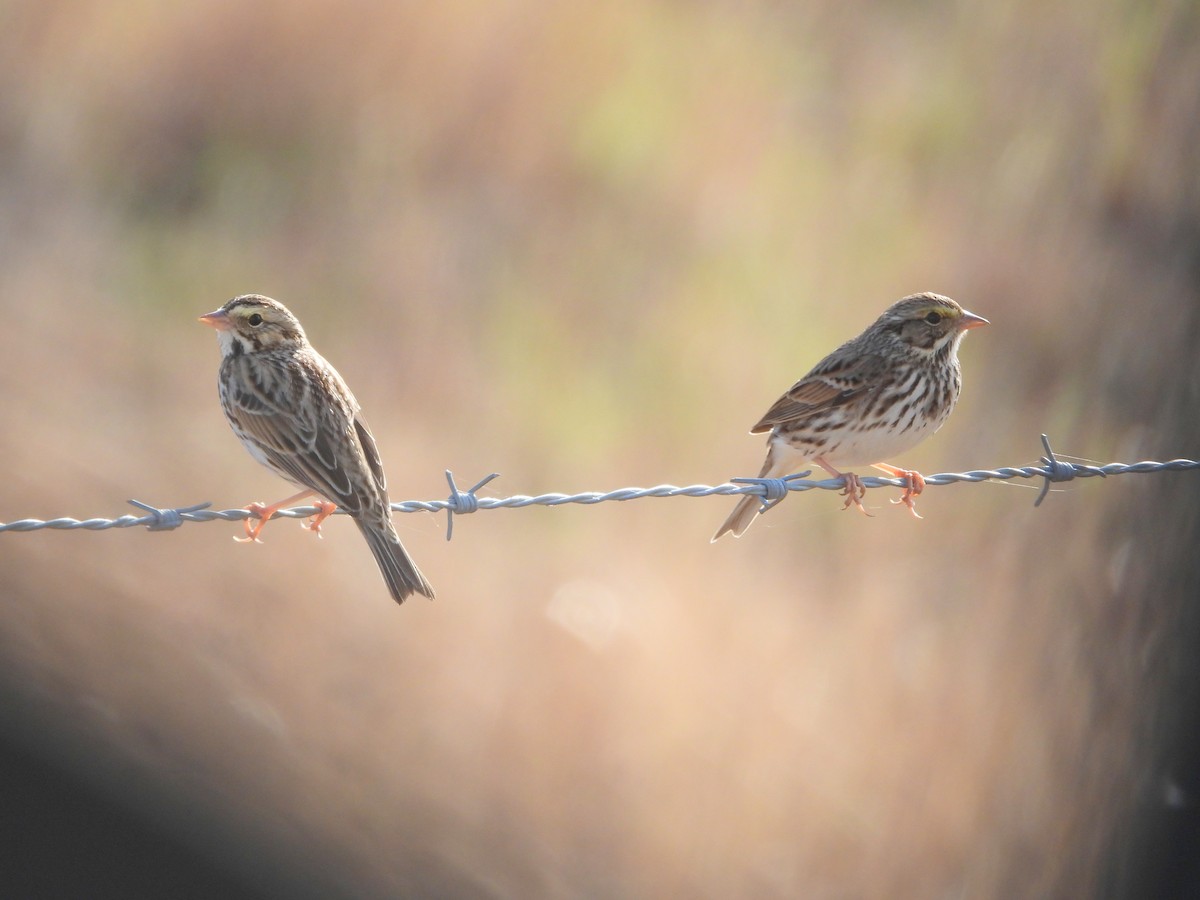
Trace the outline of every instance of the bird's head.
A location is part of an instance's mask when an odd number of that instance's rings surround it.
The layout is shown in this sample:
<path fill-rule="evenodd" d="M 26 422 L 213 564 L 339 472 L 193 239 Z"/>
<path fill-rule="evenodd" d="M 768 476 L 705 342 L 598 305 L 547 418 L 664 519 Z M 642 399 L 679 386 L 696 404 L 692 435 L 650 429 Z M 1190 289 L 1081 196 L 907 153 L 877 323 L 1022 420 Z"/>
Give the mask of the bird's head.
<path fill-rule="evenodd" d="M 265 350 L 298 346 L 306 342 L 305 333 L 297 318 L 282 304 L 270 298 L 256 294 L 248 294 L 233 298 L 220 308 L 198 319 L 216 329 L 223 355 L 237 355 Z"/>
<path fill-rule="evenodd" d="M 954 349 L 968 329 L 990 324 L 987 320 L 964 309 L 955 301 L 948 297 L 928 292 L 908 296 L 896 302 L 878 320 L 875 327 L 919 353 L 935 353 L 946 348 Z"/>

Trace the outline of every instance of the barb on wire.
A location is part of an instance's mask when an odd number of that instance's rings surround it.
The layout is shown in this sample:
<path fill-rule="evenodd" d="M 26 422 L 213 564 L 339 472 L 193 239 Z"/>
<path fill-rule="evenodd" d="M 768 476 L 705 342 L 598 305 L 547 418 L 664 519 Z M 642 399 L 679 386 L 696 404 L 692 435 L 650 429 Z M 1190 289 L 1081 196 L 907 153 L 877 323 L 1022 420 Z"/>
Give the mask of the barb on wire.
<path fill-rule="evenodd" d="M 186 514 L 192 513 L 209 508 L 212 503 L 206 502 L 179 509 L 160 509 L 132 498 L 126 502 L 148 512 L 150 521 L 146 523 L 148 532 L 172 530 L 182 525 Z"/>
<path fill-rule="evenodd" d="M 480 509 L 519 508 L 537 505 L 552 506 L 634 500 L 651 497 L 705 496 L 751 494 L 762 497 L 766 509 L 776 505 L 790 493 L 812 490 L 843 490 L 843 478 L 808 481 L 809 471 L 780 478 L 739 478 L 717 485 L 694 485 L 679 487 L 668 484 L 647 488 L 631 487 L 606 492 L 548 493 L 533 496 L 479 497 L 477 492 L 499 476 L 494 472 L 464 492 L 459 489 L 450 470 L 445 471 L 450 493 L 446 500 L 408 500 L 391 504 L 394 512 L 447 511 L 447 541 L 453 536 L 453 516 L 473 513 Z M 1111 463 L 1102 466 L 1074 464 L 1056 457 L 1045 434 L 1041 436 L 1045 454 L 1038 465 L 925 476 L 925 486 L 941 486 L 960 482 L 977 483 L 985 481 L 1040 478 L 1044 481 L 1034 505 L 1039 507 L 1053 484 L 1083 478 L 1200 469 L 1200 460 L 1176 459 L 1164 462 L 1146 461 L 1131 464 Z M 246 509 L 212 510 L 207 502 L 179 508 L 159 508 L 135 499 L 127 501 L 147 514 L 142 516 L 126 515 L 113 519 L 96 518 L 81 520 L 67 517 L 45 520 L 27 518 L 0 524 L 0 532 L 22 532 L 42 529 L 91 530 L 144 526 L 150 531 L 170 531 L 186 522 L 239 521 L 255 515 Z M 903 479 L 867 476 L 859 478 L 864 488 L 905 487 Z M 319 511 L 314 506 L 277 510 L 275 517 L 306 518 Z"/>
<path fill-rule="evenodd" d="M 462 515 L 473 513 L 479 509 L 479 499 L 476 495 L 477 491 L 499 476 L 499 473 L 493 473 L 482 479 L 464 493 L 458 490 L 452 471 L 447 468 L 445 475 L 451 492 L 448 499 L 446 508 L 447 514 L 447 526 L 446 539 L 448 543 L 452 538 L 454 517 L 456 513 Z"/>
<path fill-rule="evenodd" d="M 1035 508 L 1040 506 L 1050 490 L 1051 484 L 1071 480 L 1076 476 L 1074 463 L 1058 460 L 1052 449 L 1047 434 L 1041 434 L 1041 442 L 1047 454 L 1041 459 L 1047 470 L 1042 486 L 1034 504 Z M 1105 473 L 1101 472 L 1099 476 L 1104 477 Z"/>
<path fill-rule="evenodd" d="M 791 482 L 807 478 L 811 473 L 811 469 L 806 471 L 777 478 L 753 477 L 731 478 L 732 483 L 762 486 L 762 503 L 760 514 L 765 513 L 785 499 L 791 488 Z"/>

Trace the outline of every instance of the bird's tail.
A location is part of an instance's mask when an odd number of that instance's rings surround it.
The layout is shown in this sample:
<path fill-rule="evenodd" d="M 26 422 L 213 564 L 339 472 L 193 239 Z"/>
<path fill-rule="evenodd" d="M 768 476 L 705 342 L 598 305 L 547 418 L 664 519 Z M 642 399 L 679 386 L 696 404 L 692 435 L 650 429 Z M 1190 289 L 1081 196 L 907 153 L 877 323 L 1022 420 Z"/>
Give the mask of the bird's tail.
<path fill-rule="evenodd" d="M 746 494 L 741 497 L 733 510 L 713 536 L 710 542 L 714 542 L 726 534 L 731 534 L 735 537 L 740 537 L 761 513 L 763 497 L 753 494 Z M 796 472 L 796 465 L 801 459 L 795 452 L 786 447 L 771 441 L 767 458 L 758 478 L 777 478 Z"/>
<path fill-rule="evenodd" d="M 432 600 L 435 596 L 433 589 L 406 550 L 393 529 L 374 526 L 356 519 L 356 523 L 367 542 L 376 560 L 384 580 L 393 598 L 400 604 L 413 593 L 419 593 Z"/>
<path fill-rule="evenodd" d="M 735 537 L 739 537 L 747 530 L 759 513 L 762 503 L 762 497 L 752 494 L 742 495 L 732 512 L 712 537 L 711 541 L 714 542 L 726 534 L 731 534 Z"/>

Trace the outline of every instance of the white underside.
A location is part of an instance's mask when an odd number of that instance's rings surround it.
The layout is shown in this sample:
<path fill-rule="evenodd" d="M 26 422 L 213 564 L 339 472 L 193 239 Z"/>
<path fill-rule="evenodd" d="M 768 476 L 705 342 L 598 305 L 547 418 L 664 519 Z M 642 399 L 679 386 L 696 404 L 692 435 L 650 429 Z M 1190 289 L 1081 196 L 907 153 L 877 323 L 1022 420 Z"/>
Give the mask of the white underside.
<path fill-rule="evenodd" d="M 941 421 L 922 427 L 917 427 L 898 434 L 882 429 L 844 435 L 837 444 L 810 454 L 792 446 L 779 434 L 772 435 L 770 442 L 771 468 L 783 475 L 807 467 L 806 463 L 815 462 L 818 456 L 827 464 L 841 471 L 861 466 L 894 461 L 895 457 L 912 449 L 941 427 Z"/>

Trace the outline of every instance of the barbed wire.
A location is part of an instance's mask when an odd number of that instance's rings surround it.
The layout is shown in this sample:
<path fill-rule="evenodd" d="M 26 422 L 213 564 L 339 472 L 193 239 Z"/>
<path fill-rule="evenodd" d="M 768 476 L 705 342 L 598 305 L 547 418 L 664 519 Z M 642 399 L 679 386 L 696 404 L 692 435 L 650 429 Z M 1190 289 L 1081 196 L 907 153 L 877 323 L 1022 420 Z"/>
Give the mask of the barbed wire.
<path fill-rule="evenodd" d="M 459 489 L 450 470 L 445 470 L 451 494 L 444 500 L 407 500 L 390 504 L 394 512 L 447 511 L 447 541 L 453 536 L 454 516 L 490 509 L 627 501 L 652 497 L 697 497 L 750 494 L 762 497 L 764 508 L 775 506 L 790 493 L 814 490 L 844 490 L 844 479 L 807 480 L 811 470 L 780 478 L 735 478 L 723 484 L 678 486 L 664 484 L 648 488 L 632 487 L 603 492 L 555 493 L 502 497 L 479 497 L 476 493 L 499 475 L 494 472 L 465 491 Z M 1034 506 L 1040 506 L 1053 484 L 1084 478 L 1200 469 L 1200 461 L 1185 459 L 1092 465 L 1070 462 L 1056 457 L 1045 434 L 1041 438 L 1046 454 L 1038 465 L 938 474 L 923 477 L 926 486 L 1039 478 L 1044 480 Z M 159 508 L 132 498 L 128 502 L 143 511 L 144 515 L 127 514 L 114 519 L 102 518 L 78 519 L 67 517 L 44 520 L 28 518 L 0 524 L 0 532 L 24 532 L 45 529 L 76 530 L 98 530 L 144 526 L 150 531 L 172 531 L 186 522 L 239 521 L 256 516 L 247 509 L 212 510 L 210 502 L 177 508 Z M 868 476 L 859 478 L 864 488 L 906 487 L 904 479 Z M 318 513 L 318 507 L 304 506 L 276 511 L 273 517 L 306 518 Z"/>

